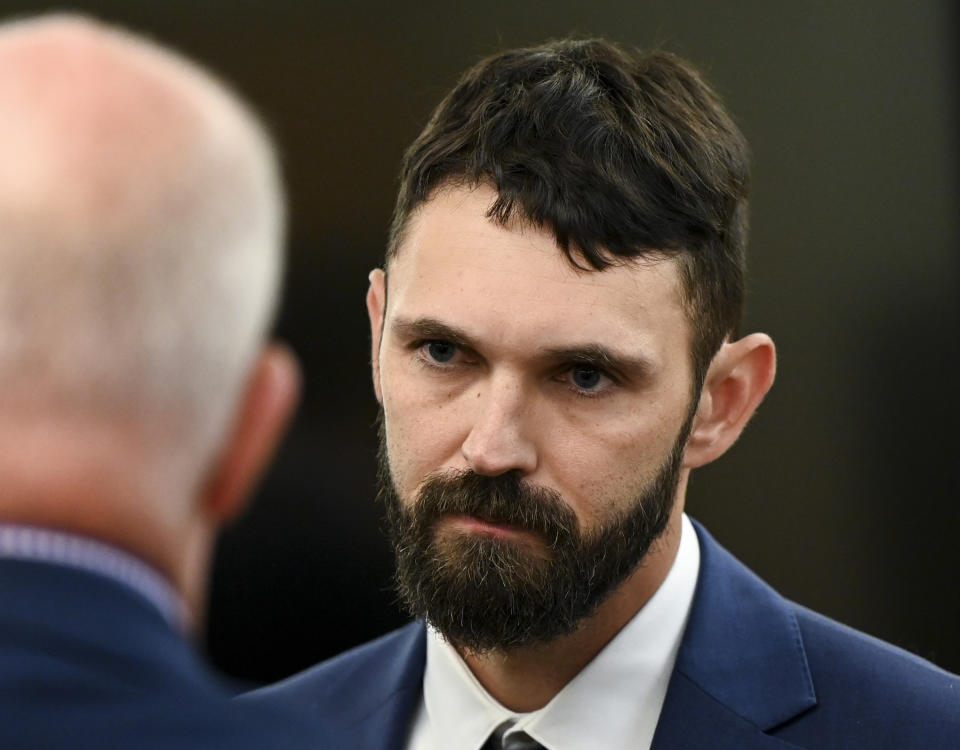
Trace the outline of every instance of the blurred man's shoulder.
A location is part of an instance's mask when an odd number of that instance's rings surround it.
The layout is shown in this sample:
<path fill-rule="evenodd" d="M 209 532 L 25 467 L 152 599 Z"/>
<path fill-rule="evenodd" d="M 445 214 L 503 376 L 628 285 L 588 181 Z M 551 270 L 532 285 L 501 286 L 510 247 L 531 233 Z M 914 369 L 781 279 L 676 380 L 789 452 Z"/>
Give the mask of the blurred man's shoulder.
<path fill-rule="evenodd" d="M 288 750 L 315 746 L 320 733 L 309 717 L 297 715 L 282 705 L 257 707 L 247 710 L 232 700 L 232 688 L 206 665 L 162 607 L 137 588 L 105 574 L 45 561 L 0 558 L 0 681 L 0 748 L 70 747 L 75 748 L 198 748 L 225 747 L 241 750 L 267 747 Z"/>

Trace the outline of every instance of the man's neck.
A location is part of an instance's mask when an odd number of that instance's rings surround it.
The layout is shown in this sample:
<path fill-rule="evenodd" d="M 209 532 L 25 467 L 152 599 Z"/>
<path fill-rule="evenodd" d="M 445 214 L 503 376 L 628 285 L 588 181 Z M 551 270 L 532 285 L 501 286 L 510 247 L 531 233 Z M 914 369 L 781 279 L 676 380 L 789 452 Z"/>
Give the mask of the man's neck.
<path fill-rule="evenodd" d="M 30 525 L 77 534 L 111 545 L 142 560 L 168 580 L 193 607 L 198 596 L 189 585 L 194 577 L 183 562 L 194 547 L 203 550 L 190 531 L 196 526 L 178 518 L 178 498 L 153 496 L 159 492 L 147 479 L 141 467 L 143 459 L 135 443 L 107 431 L 54 429 L 38 422 L 0 431 L 0 476 L 5 477 L 0 492 L 0 522 Z"/>
<path fill-rule="evenodd" d="M 543 644 L 507 651 L 496 651 L 478 654 L 458 648 L 459 653 L 484 689 L 503 706 L 518 713 L 533 711 L 543 707 L 599 653 L 641 609 L 657 591 L 671 569 L 679 547 L 681 531 L 682 503 L 678 503 L 667 529 L 634 571 L 575 632 Z"/>

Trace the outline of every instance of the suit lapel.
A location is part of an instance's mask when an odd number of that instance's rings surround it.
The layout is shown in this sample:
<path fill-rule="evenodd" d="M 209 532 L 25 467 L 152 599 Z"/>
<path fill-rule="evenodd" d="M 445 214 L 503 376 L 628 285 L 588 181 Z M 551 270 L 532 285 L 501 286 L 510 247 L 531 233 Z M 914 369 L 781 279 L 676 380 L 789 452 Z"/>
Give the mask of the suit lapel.
<path fill-rule="evenodd" d="M 816 698 L 799 628 L 789 604 L 715 542 L 701 526 L 695 524 L 701 549 L 701 565 L 694 602 L 653 744 L 653 750 L 663 750 L 686 747 L 737 748 L 785 748 L 791 746 L 764 733 L 815 706 Z"/>
<path fill-rule="evenodd" d="M 393 692 L 363 720 L 354 725 L 350 737 L 344 737 L 344 743 L 334 745 L 338 747 L 348 747 L 366 750 L 401 750 L 405 748 L 411 721 L 415 715 L 418 704 L 422 697 L 422 667 L 417 672 L 417 676 Z"/>
<path fill-rule="evenodd" d="M 712 750 L 786 750 L 797 747 L 764 733 L 757 727 L 736 714 L 703 690 L 683 674 L 675 672 L 670 683 L 668 697 L 661 714 L 650 750 L 701 750 L 706 747 Z"/>
<path fill-rule="evenodd" d="M 411 721 L 422 698 L 422 684 L 425 661 L 425 626 L 418 621 L 387 637 L 379 647 L 371 650 L 365 657 L 366 664 L 358 665 L 352 674 L 362 678 L 356 683 L 348 677 L 347 684 L 340 685 L 337 698 L 324 702 L 328 707 L 324 711 L 330 732 L 331 747 L 359 750 L 404 750 Z M 372 672 L 378 678 L 372 682 L 367 678 Z M 340 705 L 331 711 L 329 707 L 334 701 Z"/>

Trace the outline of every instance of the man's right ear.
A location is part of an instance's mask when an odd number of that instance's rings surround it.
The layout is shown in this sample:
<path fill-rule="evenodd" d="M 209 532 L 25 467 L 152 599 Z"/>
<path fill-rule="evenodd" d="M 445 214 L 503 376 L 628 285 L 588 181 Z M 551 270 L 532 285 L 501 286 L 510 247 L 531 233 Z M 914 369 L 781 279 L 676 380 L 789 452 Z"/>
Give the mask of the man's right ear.
<path fill-rule="evenodd" d="M 370 322 L 371 336 L 371 363 L 374 388 L 377 400 L 382 404 L 382 396 L 380 380 L 380 347 L 383 330 L 386 299 L 386 277 L 383 269 L 377 268 L 370 272 L 369 277 L 370 284 L 366 298 L 367 309 Z"/>
<path fill-rule="evenodd" d="M 267 466 L 281 440 L 298 403 L 301 387 L 300 369 L 294 354 L 287 347 L 274 343 L 265 346 L 253 366 L 230 431 L 223 446 L 202 487 L 203 506 L 209 516 L 219 524 L 234 517 L 243 510 L 257 481 Z"/>

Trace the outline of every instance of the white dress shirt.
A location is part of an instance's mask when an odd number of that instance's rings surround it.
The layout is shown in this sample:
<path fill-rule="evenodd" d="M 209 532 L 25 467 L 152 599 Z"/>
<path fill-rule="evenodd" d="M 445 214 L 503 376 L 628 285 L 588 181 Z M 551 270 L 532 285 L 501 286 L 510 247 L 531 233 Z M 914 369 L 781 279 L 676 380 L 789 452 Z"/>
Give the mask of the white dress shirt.
<path fill-rule="evenodd" d="M 0 524 L 0 558 L 26 560 L 76 568 L 111 579 L 133 590 L 159 610 L 175 629 L 182 631 L 188 630 L 187 608 L 175 589 L 164 577 L 143 561 L 118 548 L 77 534 L 35 526 L 15 524 Z"/>
<path fill-rule="evenodd" d="M 693 599 L 699 569 L 700 551 L 693 526 L 684 514 L 678 552 L 671 569 L 656 593 L 602 651 L 542 709 L 524 714 L 513 713 L 493 699 L 478 682 L 456 651 L 433 628 L 428 628 L 423 699 L 413 723 L 406 750 L 479 750 L 493 730 L 505 721 L 515 722 L 506 735 L 522 730 L 549 750 L 645 750 L 650 748 Z"/>

